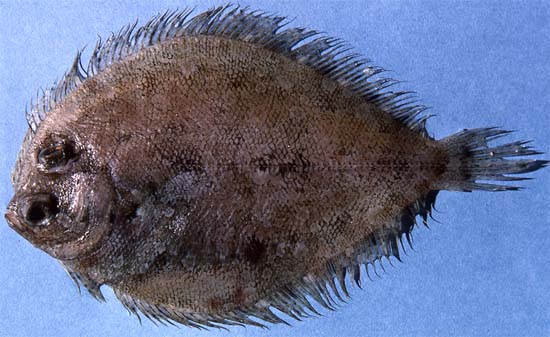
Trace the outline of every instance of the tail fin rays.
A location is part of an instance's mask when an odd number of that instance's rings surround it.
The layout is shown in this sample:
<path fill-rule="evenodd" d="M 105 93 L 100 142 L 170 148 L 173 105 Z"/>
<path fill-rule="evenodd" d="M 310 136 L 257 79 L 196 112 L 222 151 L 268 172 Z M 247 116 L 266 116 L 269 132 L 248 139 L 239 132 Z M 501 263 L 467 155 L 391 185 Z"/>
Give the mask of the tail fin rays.
<path fill-rule="evenodd" d="M 527 177 L 514 176 L 535 171 L 548 165 L 550 161 L 531 159 L 507 159 L 505 158 L 532 156 L 541 154 L 541 152 L 532 149 L 529 145 L 530 141 L 517 141 L 491 147 L 488 143 L 512 132 L 495 128 L 477 128 L 479 129 L 464 130 L 441 140 L 445 145 L 448 151 L 449 159 L 447 170 L 437 188 L 447 190 L 470 191 L 475 190 L 496 191 L 517 190 L 522 187 L 478 181 L 518 181 L 531 179 Z"/>

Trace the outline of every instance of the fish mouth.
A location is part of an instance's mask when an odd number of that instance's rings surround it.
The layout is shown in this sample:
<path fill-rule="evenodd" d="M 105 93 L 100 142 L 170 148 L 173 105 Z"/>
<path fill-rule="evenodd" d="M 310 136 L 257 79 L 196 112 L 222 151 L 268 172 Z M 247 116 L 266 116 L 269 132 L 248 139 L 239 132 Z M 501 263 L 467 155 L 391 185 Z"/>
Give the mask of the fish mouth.
<path fill-rule="evenodd" d="M 32 203 L 27 202 L 32 198 L 33 201 L 40 203 L 48 201 L 47 194 L 36 194 L 29 197 L 15 195 L 9 203 L 5 212 L 4 216 L 9 226 L 16 232 L 28 241 L 34 246 L 44 251 L 60 261 L 68 261 L 85 257 L 94 253 L 100 247 L 101 239 L 110 232 L 110 226 L 106 229 L 104 225 L 99 231 L 85 231 L 85 228 L 88 224 L 89 209 L 85 208 L 81 209 L 78 215 L 79 220 L 84 222 L 76 222 L 65 214 L 61 212 L 53 215 L 43 221 L 39 221 L 35 223 L 29 223 L 29 219 L 24 219 L 28 214 L 33 213 L 32 209 Z M 80 232 L 73 232 L 65 228 L 61 228 L 58 224 L 64 222 L 71 225 L 71 229 L 75 229 L 78 223 Z M 54 221 L 51 225 L 49 221 Z"/>
<path fill-rule="evenodd" d="M 10 227 L 21 229 L 25 228 L 30 230 L 35 231 L 48 226 L 50 222 L 59 212 L 57 198 L 51 194 L 47 193 L 43 193 L 26 196 L 14 196 L 10 202 L 5 213 L 5 217 Z"/>
<path fill-rule="evenodd" d="M 17 232 L 23 235 L 24 227 L 21 223 L 19 219 L 19 216 L 17 210 L 17 204 L 15 196 L 9 203 L 5 213 L 4 216 L 9 226 Z"/>
<path fill-rule="evenodd" d="M 32 244 L 37 247 L 44 250 L 50 246 L 63 243 L 60 239 L 56 225 L 65 214 L 59 212 L 57 205 L 57 198 L 48 193 L 41 193 L 25 196 L 15 195 L 11 200 L 8 205 L 4 216 L 9 226 L 16 232 Z M 62 234 L 68 236 L 67 231 Z"/>
<path fill-rule="evenodd" d="M 15 229 L 20 226 L 20 224 L 18 218 L 17 213 L 14 208 L 15 208 L 13 201 L 10 201 L 10 202 L 4 215 L 6 220 L 8 224 L 11 228 Z"/>
<path fill-rule="evenodd" d="M 4 215 L 4 216 L 9 227 L 28 241 L 32 243 L 32 240 L 35 235 L 34 231 L 23 223 L 20 218 L 19 213 L 17 210 L 17 203 L 13 198 L 10 202 Z"/>
<path fill-rule="evenodd" d="M 24 238 L 34 244 L 32 240 L 36 240 L 36 234 L 34 229 L 25 222 L 22 218 L 21 204 L 17 201 L 21 199 L 17 196 L 14 196 L 9 203 L 6 210 L 4 216 L 8 225 L 12 229 Z"/>

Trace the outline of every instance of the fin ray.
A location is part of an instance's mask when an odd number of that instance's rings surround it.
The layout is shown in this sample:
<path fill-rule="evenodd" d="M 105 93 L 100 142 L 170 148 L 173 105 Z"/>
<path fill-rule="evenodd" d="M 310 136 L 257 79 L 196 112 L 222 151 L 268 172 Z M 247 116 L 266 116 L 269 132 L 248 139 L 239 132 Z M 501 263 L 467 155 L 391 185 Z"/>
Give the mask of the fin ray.
<path fill-rule="evenodd" d="M 506 159 L 509 158 L 522 157 L 542 154 L 529 146 L 530 141 L 517 141 L 491 147 L 490 142 L 507 135 L 512 132 L 492 127 L 464 130 L 441 140 L 447 150 L 449 157 L 449 163 L 447 167 L 447 171 L 436 184 L 439 189 L 466 191 L 478 190 L 493 191 L 518 190 L 519 186 L 504 185 L 481 181 L 516 181 L 525 180 L 530 178 L 514 175 L 529 173 L 549 165 L 550 161 L 533 159 Z"/>
<path fill-rule="evenodd" d="M 82 66 L 81 58 L 82 50 L 78 51 L 70 69 L 59 83 L 55 83 L 33 102 L 26 114 L 27 122 L 33 134 L 37 131 L 41 122 L 49 112 L 86 80 L 100 73 L 112 64 L 155 44 L 176 39 L 183 36 L 192 36 L 203 35 L 218 36 L 255 44 L 290 58 L 313 69 L 334 80 L 355 94 L 364 98 L 388 113 L 407 126 L 425 136 L 425 120 L 417 116 L 425 107 L 404 100 L 411 95 L 407 92 L 385 92 L 388 87 L 399 82 L 386 78 L 371 79 L 385 70 L 370 65 L 370 60 L 351 52 L 352 48 L 341 39 L 329 37 L 319 32 L 302 28 L 286 28 L 290 21 L 283 17 L 270 15 L 264 12 L 252 11 L 245 7 L 230 4 L 208 10 L 191 17 L 192 9 L 169 11 L 157 15 L 138 28 L 137 21 L 121 28 L 117 34 L 113 33 L 103 42 L 100 37 L 93 50 L 87 66 Z"/>
<path fill-rule="evenodd" d="M 361 288 L 361 265 L 365 265 L 366 274 L 370 264 L 376 274 L 380 277 L 376 265 L 377 260 L 380 267 L 385 270 L 382 262 L 384 258 L 390 261 L 392 256 L 401 261 L 399 243 L 405 235 L 410 245 L 410 234 L 416 225 L 416 215 L 426 222 L 432 211 L 438 191 L 431 191 L 402 211 L 400 215 L 391 223 L 379 232 L 373 233 L 355 247 L 351 258 L 344 256 L 337 257 L 328 262 L 324 274 L 315 276 L 307 275 L 299 280 L 289 283 L 255 304 L 250 306 L 223 313 L 192 313 L 187 310 L 179 308 L 171 308 L 161 305 L 156 305 L 134 298 L 115 288 L 115 294 L 129 312 L 137 316 L 142 315 L 155 323 L 166 324 L 178 323 L 199 329 L 220 328 L 231 325 L 252 325 L 260 327 L 266 327 L 263 323 L 281 324 L 289 324 L 281 317 L 270 309 L 275 309 L 287 316 L 299 321 L 306 317 L 322 315 L 314 306 L 314 302 L 327 310 L 335 310 L 341 303 L 345 303 L 344 297 L 350 297 L 346 284 L 346 273 L 350 278 L 350 282 Z"/>

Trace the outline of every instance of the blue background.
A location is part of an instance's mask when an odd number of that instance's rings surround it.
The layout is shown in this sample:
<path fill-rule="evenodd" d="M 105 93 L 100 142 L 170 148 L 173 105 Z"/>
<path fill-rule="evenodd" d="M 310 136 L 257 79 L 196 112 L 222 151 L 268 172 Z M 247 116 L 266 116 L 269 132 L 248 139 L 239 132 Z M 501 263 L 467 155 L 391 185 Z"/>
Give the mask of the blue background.
<path fill-rule="evenodd" d="M 336 312 L 324 312 L 324 317 L 293 323 L 293 327 L 273 326 L 268 330 L 253 328 L 233 328 L 231 333 L 220 331 L 199 332 L 185 328 L 157 327 L 147 320 L 142 326 L 122 308 L 109 289 L 104 288 L 108 303 L 100 304 L 86 293 L 79 296 L 72 282 L 57 262 L 22 239 L 0 219 L 0 335 L 25 336 L 351 336 L 517 335 L 534 336 L 550 335 L 550 272 L 549 263 L 550 235 L 550 169 L 531 174 L 537 179 L 522 184 L 528 188 L 519 192 L 493 193 L 441 193 L 438 199 L 436 218 L 441 222 L 416 231 L 415 249 L 380 278 L 364 282 L 364 290 L 353 289 L 353 299 Z M 377 65 L 391 69 L 390 76 L 406 82 L 400 87 L 415 91 L 437 116 L 429 121 L 429 130 L 438 138 L 465 128 L 496 125 L 520 131 L 508 139 L 533 139 L 538 149 L 550 154 L 550 58 L 550 2 L 522 1 L 409 1 L 280 1 L 240 1 L 246 5 L 295 18 L 293 24 L 317 29 L 347 40 Z M 99 34 L 104 37 L 137 17 L 142 21 L 165 9 L 196 5 L 199 11 L 222 1 L 159 1 L 137 4 L 132 1 L 2 1 L 0 7 L 0 204 L 3 209 L 12 195 L 9 175 L 26 128 L 24 106 L 39 87 L 49 85 L 69 67 L 77 49 L 87 44 L 90 51 Z"/>

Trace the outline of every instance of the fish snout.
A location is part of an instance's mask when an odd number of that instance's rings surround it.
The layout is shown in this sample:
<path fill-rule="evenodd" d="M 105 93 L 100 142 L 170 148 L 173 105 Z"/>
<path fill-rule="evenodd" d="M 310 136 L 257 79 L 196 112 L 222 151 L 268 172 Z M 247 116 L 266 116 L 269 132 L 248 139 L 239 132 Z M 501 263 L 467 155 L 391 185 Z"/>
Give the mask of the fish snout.
<path fill-rule="evenodd" d="M 6 219 L 12 228 L 24 229 L 20 227 L 26 227 L 30 229 L 35 229 L 47 226 L 54 217 L 59 213 L 57 197 L 52 194 L 43 193 L 45 194 L 36 194 L 20 197 L 15 196 L 9 203 L 5 216 Z"/>
<path fill-rule="evenodd" d="M 16 204 L 13 198 L 8 205 L 6 212 L 4 215 L 7 222 L 9 226 L 13 228 L 19 226 L 18 216 L 17 215 L 16 208 Z"/>

